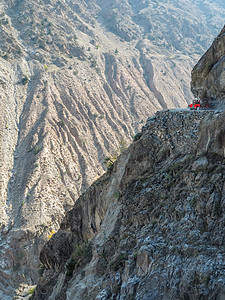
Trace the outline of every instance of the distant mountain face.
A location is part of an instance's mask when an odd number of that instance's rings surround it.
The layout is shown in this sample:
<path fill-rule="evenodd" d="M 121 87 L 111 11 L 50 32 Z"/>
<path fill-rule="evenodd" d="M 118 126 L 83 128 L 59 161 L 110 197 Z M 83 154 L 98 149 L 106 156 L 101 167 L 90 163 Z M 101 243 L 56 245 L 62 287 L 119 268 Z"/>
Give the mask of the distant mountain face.
<path fill-rule="evenodd" d="M 1 203 L 0 208 L 0 222 L 2 226 L 2 234 L 1 253 L 4 253 L 1 274 L 3 287 L 15 283 L 37 278 L 36 266 L 38 262 L 37 258 L 43 243 L 58 227 L 65 212 L 71 208 L 78 197 L 88 186 L 106 170 L 104 160 L 106 156 L 118 155 L 140 129 L 146 119 L 156 111 L 173 107 L 185 107 L 192 97 L 189 86 L 191 69 L 219 31 L 225 15 L 224 3 L 203 1 L 121 1 L 19 0 L 1 1 L 0 8 L 0 113 L 0 178 Z M 12 291 L 2 288 L 4 296 Z M 11 272 L 13 268 L 18 272 Z"/>
<path fill-rule="evenodd" d="M 205 1 L 137 1 L 105 1 L 99 15 L 104 19 L 106 28 L 118 35 L 123 39 L 128 40 L 139 38 L 140 39 L 145 38 L 164 49 L 181 51 L 185 53 L 193 54 L 197 53 L 202 54 L 204 50 L 208 48 L 211 40 L 213 36 L 217 35 L 224 20 L 224 4 L 220 4 L 215 1 L 211 2 Z"/>

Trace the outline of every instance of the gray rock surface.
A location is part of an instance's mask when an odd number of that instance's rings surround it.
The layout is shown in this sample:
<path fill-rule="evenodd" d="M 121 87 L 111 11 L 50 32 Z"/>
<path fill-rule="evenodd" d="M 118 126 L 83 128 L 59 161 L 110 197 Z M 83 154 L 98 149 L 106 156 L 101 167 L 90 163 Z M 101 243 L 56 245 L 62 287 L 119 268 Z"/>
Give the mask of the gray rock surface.
<path fill-rule="evenodd" d="M 194 95 L 202 99 L 215 100 L 213 101 L 220 99 L 225 100 L 225 75 L 224 71 L 225 63 L 225 26 L 218 36 L 217 36 L 212 45 L 203 56 L 194 68 L 192 72 L 192 77 L 191 88 Z"/>
<path fill-rule="evenodd" d="M 225 158 L 224 154 L 225 140 L 219 139 L 224 131 L 224 113 L 213 111 L 167 111 L 158 113 L 153 117 L 148 119 L 147 124 L 143 127 L 142 136 L 121 155 L 110 170 L 79 198 L 74 207 L 65 217 L 60 229 L 44 247 L 41 253 L 40 259 L 44 267 L 44 272 L 36 289 L 33 299 L 56 299 L 120 299 L 165 300 L 208 299 L 212 300 L 223 299 L 225 291 L 225 251 L 224 217 L 225 201 Z M 206 123 L 211 136 L 209 143 L 208 133 L 205 129 Z"/>

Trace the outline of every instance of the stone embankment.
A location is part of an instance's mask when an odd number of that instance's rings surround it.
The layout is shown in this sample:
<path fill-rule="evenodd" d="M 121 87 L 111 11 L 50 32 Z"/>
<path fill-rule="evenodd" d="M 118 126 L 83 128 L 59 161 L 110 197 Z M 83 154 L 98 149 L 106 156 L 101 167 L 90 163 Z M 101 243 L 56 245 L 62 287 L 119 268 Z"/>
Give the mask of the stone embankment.
<path fill-rule="evenodd" d="M 200 125 L 202 120 L 207 117 L 211 118 L 213 115 L 217 115 L 221 112 L 217 110 L 190 110 L 172 110 L 160 111 L 155 114 L 155 116 L 149 118 L 146 124 L 143 128 L 143 132 L 156 136 L 161 139 L 162 138 L 164 143 L 171 149 L 176 149 L 180 151 L 191 151 L 197 142 Z"/>
<path fill-rule="evenodd" d="M 43 274 L 32 299 L 118 299 L 122 300 L 135 299 L 149 300 L 158 299 L 208 299 L 212 300 L 223 299 L 225 292 L 224 252 L 225 238 L 224 234 L 225 186 L 225 162 L 223 152 L 225 141 L 220 138 L 224 131 L 223 123 L 224 113 L 216 111 L 163 111 L 148 119 L 141 136 L 121 155 L 110 170 L 84 193 L 76 203 L 74 207 L 66 216 L 59 230 L 45 246 L 41 253 L 42 270 Z M 216 141 L 217 147 L 212 146 L 211 140 Z M 205 131 L 206 123 L 209 130 Z"/>

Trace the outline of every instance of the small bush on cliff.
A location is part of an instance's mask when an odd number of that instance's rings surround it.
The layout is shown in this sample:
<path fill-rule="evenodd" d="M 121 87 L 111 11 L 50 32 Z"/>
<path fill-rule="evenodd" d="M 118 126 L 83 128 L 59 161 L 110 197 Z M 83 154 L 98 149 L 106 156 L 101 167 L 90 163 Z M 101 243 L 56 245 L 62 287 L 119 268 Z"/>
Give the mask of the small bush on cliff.
<path fill-rule="evenodd" d="M 26 77 L 23 77 L 22 82 L 23 85 L 26 85 L 29 81 L 29 80 L 28 76 L 24 76 Z"/>
<path fill-rule="evenodd" d="M 40 148 L 36 145 L 33 149 L 33 151 L 34 155 L 38 154 L 40 150 Z"/>
<path fill-rule="evenodd" d="M 45 265 L 41 264 L 40 264 L 38 269 L 38 273 L 40 277 L 42 276 L 45 270 Z"/>
<path fill-rule="evenodd" d="M 65 126 L 65 122 L 62 118 L 58 123 L 58 125 L 62 127 Z"/>
<path fill-rule="evenodd" d="M 35 292 L 35 287 L 31 288 L 28 290 L 28 293 L 29 295 L 33 295 Z"/>
<path fill-rule="evenodd" d="M 127 252 L 123 253 L 119 253 L 109 264 L 109 268 L 114 271 L 117 271 L 123 268 L 126 260 L 127 260 L 128 256 Z"/>
<path fill-rule="evenodd" d="M 67 271 L 66 275 L 70 277 L 73 275 L 73 270 L 84 265 L 90 261 L 92 257 L 92 248 L 91 243 L 85 242 L 83 244 L 79 245 L 75 245 L 74 250 L 71 256 L 66 265 Z"/>
<path fill-rule="evenodd" d="M 116 161 L 117 157 L 116 155 L 111 155 L 113 156 L 107 157 L 105 158 L 104 162 L 108 170 L 111 170 L 113 166 L 115 161 Z"/>
<path fill-rule="evenodd" d="M 119 149 L 120 153 L 124 152 L 127 148 L 128 146 L 126 141 L 125 140 L 121 140 L 120 143 L 120 148 Z"/>
<path fill-rule="evenodd" d="M 133 141 L 136 141 L 140 139 L 142 135 L 142 132 L 137 133 L 133 138 Z"/>

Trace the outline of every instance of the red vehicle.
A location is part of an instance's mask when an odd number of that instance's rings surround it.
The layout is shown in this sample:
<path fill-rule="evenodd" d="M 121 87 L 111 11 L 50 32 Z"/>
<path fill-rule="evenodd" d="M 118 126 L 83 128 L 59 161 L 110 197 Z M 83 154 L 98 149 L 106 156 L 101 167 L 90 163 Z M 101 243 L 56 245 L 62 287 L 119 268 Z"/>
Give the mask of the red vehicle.
<path fill-rule="evenodd" d="M 201 108 L 201 105 L 200 100 L 193 100 L 193 103 L 188 105 L 188 106 L 191 110 L 195 109 L 196 110 Z"/>
<path fill-rule="evenodd" d="M 194 102 L 193 103 L 188 105 L 188 108 L 192 110 L 207 110 L 211 108 L 211 106 L 210 102 L 206 99 L 202 99 L 202 101 L 198 100 L 200 99 L 196 99 L 192 101 Z"/>

